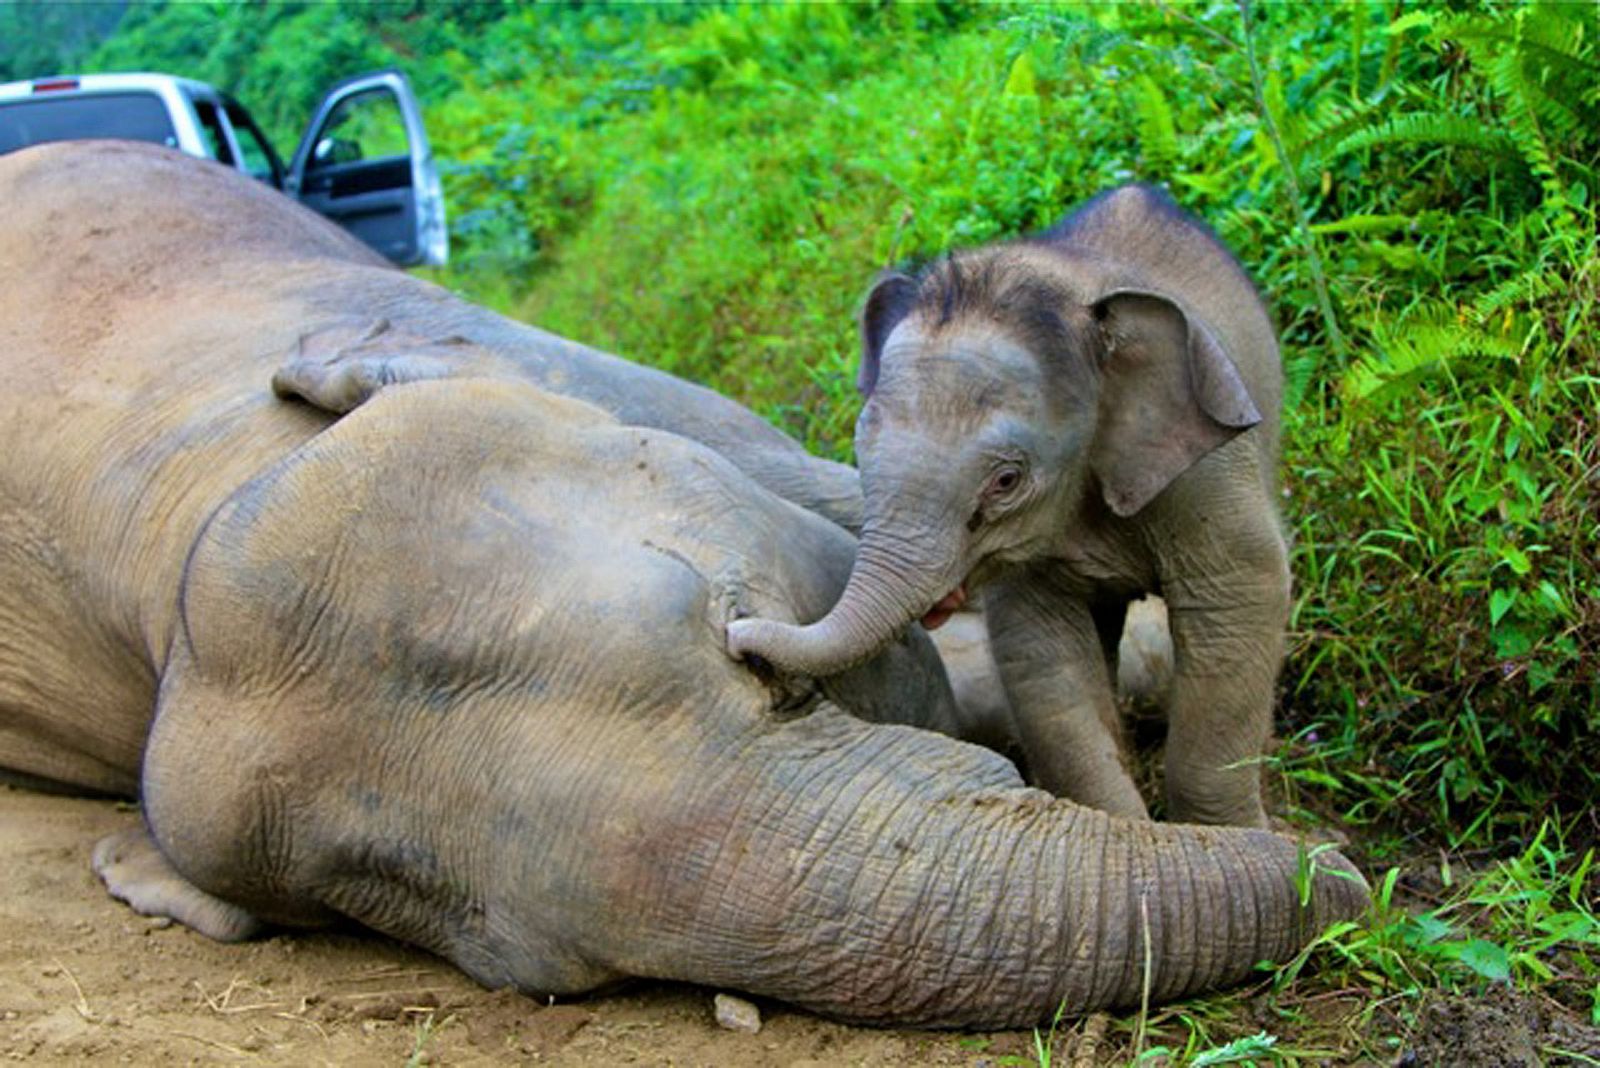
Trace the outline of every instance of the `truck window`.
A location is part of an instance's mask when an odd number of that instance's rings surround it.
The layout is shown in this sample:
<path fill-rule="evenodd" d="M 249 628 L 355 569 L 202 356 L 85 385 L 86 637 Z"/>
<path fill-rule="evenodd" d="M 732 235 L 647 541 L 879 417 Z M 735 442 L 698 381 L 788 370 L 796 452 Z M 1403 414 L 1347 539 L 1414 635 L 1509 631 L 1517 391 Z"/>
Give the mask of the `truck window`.
<path fill-rule="evenodd" d="M 226 115 L 233 127 L 243 161 L 244 170 L 254 177 L 277 187 L 282 186 L 282 166 L 272 147 L 243 106 L 231 99 L 225 99 L 224 106 Z"/>
<path fill-rule="evenodd" d="M 341 164 L 408 156 L 408 138 L 399 104 L 393 93 L 385 89 L 373 89 L 342 99 L 323 125 L 320 138 L 307 163 L 307 171 Z"/>
<path fill-rule="evenodd" d="M 70 96 L 54 96 L 46 94 L 23 100 L 0 103 L 0 152 L 7 152 L 40 143 L 75 139 L 111 137 L 152 142 L 177 148 L 177 138 L 165 105 L 156 94 L 142 92 L 123 92 Z"/>
<path fill-rule="evenodd" d="M 196 100 L 194 104 L 200 127 L 203 142 L 208 156 L 230 166 L 236 163 L 224 129 L 218 107 L 213 102 Z"/>

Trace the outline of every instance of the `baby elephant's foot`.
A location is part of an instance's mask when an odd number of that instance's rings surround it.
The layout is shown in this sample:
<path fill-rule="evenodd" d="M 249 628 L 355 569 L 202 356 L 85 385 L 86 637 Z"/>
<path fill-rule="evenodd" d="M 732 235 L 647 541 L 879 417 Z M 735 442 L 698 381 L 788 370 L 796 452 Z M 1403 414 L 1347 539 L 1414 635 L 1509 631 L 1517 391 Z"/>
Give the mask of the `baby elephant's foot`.
<path fill-rule="evenodd" d="M 189 883 L 167 861 L 143 824 L 105 837 L 95 847 L 91 861 L 94 872 L 103 880 L 110 894 L 143 915 L 169 917 L 217 941 L 238 941 L 251 937 L 261 929 L 261 922 L 244 910 L 212 896 Z"/>

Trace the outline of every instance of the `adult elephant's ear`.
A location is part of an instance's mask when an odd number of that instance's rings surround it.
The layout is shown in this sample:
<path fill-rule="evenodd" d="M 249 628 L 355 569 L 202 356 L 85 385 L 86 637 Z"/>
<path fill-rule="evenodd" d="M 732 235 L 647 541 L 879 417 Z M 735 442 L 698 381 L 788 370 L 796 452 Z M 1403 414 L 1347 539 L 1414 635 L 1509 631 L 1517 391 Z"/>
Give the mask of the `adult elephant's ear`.
<path fill-rule="evenodd" d="M 861 313 L 862 358 L 857 381 L 858 390 L 863 397 L 870 396 L 876 384 L 881 352 L 890 333 L 910 312 L 915 300 L 918 287 L 916 280 L 901 272 L 885 272 L 879 276 L 867 297 Z"/>
<path fill-rule="evenodd" d="M 428 337 L 394 326 L 386 319 L 365 320 L 353 319 L 327 323 L 300 337 L 272 378 L 272 389 L 279 398 L 300 400 L 334 414 L 344 414 L 366 402 L 382 388 L 403 383 L 480 373 L 492 361 L 489 354 L 475 343 L 461 336 Z"/>
<path fill-rule="evenodd" d="M 1210 329 L 1166 296 L 1142 290 L 1119 290 L 1102 297 L 1091 309 L 1102 330 L 1104 357 L 1097 429 L 1089 461 L 1111 509 L 1120 516 L 1133 516 L 1202 456 L 1263 419 L 1235 364 Z"/>

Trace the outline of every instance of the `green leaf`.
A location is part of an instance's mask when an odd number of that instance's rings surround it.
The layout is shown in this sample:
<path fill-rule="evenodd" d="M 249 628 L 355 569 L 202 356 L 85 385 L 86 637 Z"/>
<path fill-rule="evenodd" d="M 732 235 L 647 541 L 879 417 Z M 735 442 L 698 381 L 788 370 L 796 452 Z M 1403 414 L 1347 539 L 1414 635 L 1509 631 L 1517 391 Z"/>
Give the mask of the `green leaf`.
<path fill-rule="evenodd" d="M 1412 927 L 1416 929 L 1418 936 L 1414 941 L 1424 945 L 1438 942 L 1448 936 L 1452 930 L 1450 925 L 1431 913 L 1425 913 L 1412 918 L 1410 922 Z"/>
<path fill-rule="evenodd" d="M 1321 786 L 1336 791 L 1342 789 L 1344 784 L 1337 778 L 1324 772 L 1308 768 L 1303 768 L 1290 771 L 1290 776 L 1298 782 Z"/>
<path fill-rule="evenodd" d="M 1511 624 L 1495 629 L 1492 635 L 1492 641 L 1496 657 L 1503 660 L 1514 659 L 1528 654 L 1533 649 L 1533 639 L 1521 628 Z"/>
<path fill-rule="evenodd" d="M 1518 576 L 1525 576 L 1531 571 L 1532 567 L 1531 561 L 1525 553 L 1514 545 L 1505 544 L 1500 547 L 1499 552 L 1502 561 Z"/>
<path fill-rule="evenodd" d="M 1490 596 L 1490 612 L 1491 624 L 1498 624 L 1499 622 L 1517 601 L 1518 593 L 1515 589 L 1495 589 Z"/>
<path fill-rule="evenodd" d="M 1019 53 L 1011 65 L 1003 91 L 1006 96 L 1037 97 L 1036 77 L 1032 63 L 1027 50 Z"/>
<path fill-rule="evenodd" d="M 1434 15 L 1429 12 L 1414 10 L 1392 21 L 1384 32 L 1390 36 L 1402 34 L 1415 27 L 1431 27 L 1435 19 Z"/>
<path fill-rule="evenodd" d="M 1380 233 L 1406 229 L 1418 220 L 1412 215 L 1378 214 L 1355 214 L 1332 222 L 1315 224 L 1309 227 L 1311 231 L 1320 235 L 1354 233 Z"/>
<path fill-rule="evenodd" d="M 1166 174 L 1175 168 L 1179 154 L 1176 127 L 1171 108 L 1159 84 L 1146 74 L 1137 79 L 1135 96 L 1140 144 L 1146 163 L 1155 173 Z"/>
<path fill-rule="evenodd" d="M 1249 1036 L 1244 1036 L 1212 1049 L 1198 1053 L 1190 1063 L 1193 1068 L 1209 1068 L 1213 1066 L 1235 1063 L 1270 1054 L 1277 1041 L 1276 1036 L 1264 1031 Z"/>
<path fill-rule="evenodd" d="M 1530 694 L 1536 694 L 1555 682 L 1562 676 L 1562 672 L 1555 666 L 1539 661 L 1529 662 L 1527 673 L 1528 684 Z"/>
<path fill-rule="evenodd" d="M 1510 959 L 1505 949 L 1492 942 L 1480 939 L 1471 939 L 1461 945 L 1457 958 L 1478 974 L 1492 981 L 1500 981 L 1510 979 Z"/>
<path fill-rule="evenodd" d="M 1586 900 L 1585 891 L 1588 876 L 1596 858 L 1595 849 L 1590 849 L 1586 853 L 1581 863 L 1573 873 L 1568 884 L 1568 897 L 1576 904 Z"/>
<path fill-rule="evenodd" d="M 1566 600 L 1560 590 L 1550 580 L 1542 580 L 1538 587 L 1539 594 L 1546 606 L 1553 612 L 1563 616 L 1568 615 L 1569 611 Z"/>
<path fill-rule="evenodd" d="M 1212 197 L 1222 197 L 1229 190 L 1232 179 L 1227 174 L 1186 174 L 1170 175 L 1173 182 Z"/>

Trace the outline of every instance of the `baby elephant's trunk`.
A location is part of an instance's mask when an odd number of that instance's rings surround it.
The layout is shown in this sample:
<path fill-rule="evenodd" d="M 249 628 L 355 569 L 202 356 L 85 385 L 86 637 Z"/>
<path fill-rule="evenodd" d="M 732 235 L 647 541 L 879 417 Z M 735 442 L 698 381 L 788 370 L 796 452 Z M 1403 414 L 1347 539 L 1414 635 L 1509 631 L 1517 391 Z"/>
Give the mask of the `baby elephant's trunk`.
<path fill-rule="evenodd" d="M 728 626 L 728 649 L 735 658 L 757 655 L 785 672 L 821 677 L 837 674 L 876 655 L 939 602 L 961 580 L 951 570 L 954 552 L 941 555 L 869 530 L 862 537 L 850 578 L 837 603 L 824 618 L 808 625 L 796 626 L 768 620 L 749 619 L 735 621 Z"/>

